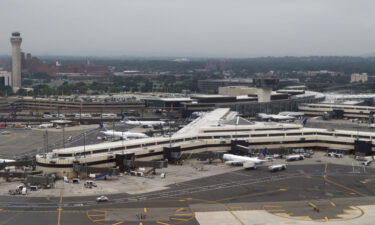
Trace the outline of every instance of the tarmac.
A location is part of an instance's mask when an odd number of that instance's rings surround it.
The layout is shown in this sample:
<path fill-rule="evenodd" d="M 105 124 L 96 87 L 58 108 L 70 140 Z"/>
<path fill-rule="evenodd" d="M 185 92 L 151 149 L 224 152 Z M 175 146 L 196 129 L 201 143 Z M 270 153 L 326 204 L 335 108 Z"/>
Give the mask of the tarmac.
<path fill-rule="evenodd" d="M 49 128 L 44 129 L 38 128 L 27 129 L 21 128 L 11 128 L 1 129 L 0 131 L 10 131 L 10 134 L 0 135 L 0 156 L 4 158 L 12 158 L 16 155 L 33 155 L 37 153 L 42 153 L 49 152 L 56 148 L 80 146 L 86 144 L 86 145 L 99 143 L 104 141 L 97 138 L 103 136 L 100 132 L 99 125 L 94 125 L 82 125 L 70 127 L 66 127 L 64 131 L 63 129 Z M 119 131 L 132 129 L 133 128 L 122 123 L 115 123 L 114 126 L 111 124 L 107 124 L 106 129 L 114 129 Z"/>
<path fill-rule="evenodd" d="M 256 170 L 245 170 L 238 168 L 230 168 L 226 171 L 223 164 L 211 165 L 209 172 L 215 167 L 223 167 L 222 173 L 199 177 L 191 176 L 173 183 L 165 183 L 166 187 L 162 190 L 154 190 L 150 187 L 150 192 L 130 193 L 121 193 L 108 195 L 109 201 L 105 203 L 97 203 L 94 199 L 98 196 L 69 196 L 71 189 L 59 188 L 55 190 L 60 196 L 33 197 L 0 195 L 0 224 L 114 224 L 135 224 L 139 225 L 152 224 L 166 225 L 181 224 L 319 224 L 323 222 L 329 224 L 373 224 L 372 216 L 374 212 L 375 198 L 375 169 L 373 165 L 365 169 L 351 164 L 354 160 L 349 157 L 343 159 L 329 158 L 317 153 L 314 158 L 301 161 L 288 163 L 287 170 L 274 173 L 269 172 L 266 167 L 261 166 Z M 130 178 L 141 181 L 149 178 L 123 176 L 118 179 L 126 179 Z M 126 192 L 128 184 L 119 185 Z M 176 165 L 167 168 L 177 170 Z M 154 179 L 163 182 L 165 181 L 156 177 Z M 185 174 L 189 174 L 192 170 L 186 170 Z M 184 176 L 182 172 L 175 176 Z M 185 166 L 199 170 L 190 165 Z M 143 185 L 144 190 L 149 187 Z M 182 166 L 181 170 L 187 169 Z"/>

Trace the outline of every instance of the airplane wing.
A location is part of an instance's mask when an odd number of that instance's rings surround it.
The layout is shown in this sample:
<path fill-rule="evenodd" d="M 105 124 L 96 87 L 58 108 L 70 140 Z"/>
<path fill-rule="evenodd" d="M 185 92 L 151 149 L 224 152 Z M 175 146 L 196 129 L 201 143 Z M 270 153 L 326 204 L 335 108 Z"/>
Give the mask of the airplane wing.
<path fill-rule="evenodd" d="M 129 140 L 129 138 L 125 137 L 121 138 L 125 141 Z"/>
<path fill-rule="evenodd" d="M 265 118 L 269 118 L 271 117 L 266 114 L 262 113 L 258 113 L 258 117 L 265 119 Z"/>
<path fill-rule="evenodd" d="M 282 120 L 295 119 L 295 117 L 289 116 L 285 116 L 276 115 L 272 116 L 273 119 Z"/>

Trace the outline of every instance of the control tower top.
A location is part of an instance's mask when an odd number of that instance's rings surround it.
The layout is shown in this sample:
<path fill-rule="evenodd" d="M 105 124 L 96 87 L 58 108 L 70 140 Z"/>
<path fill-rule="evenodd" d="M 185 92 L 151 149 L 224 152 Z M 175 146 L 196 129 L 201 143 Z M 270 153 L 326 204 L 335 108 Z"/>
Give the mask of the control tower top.
<path fill-rule="evenodd" d="M 20 37 L 21 36 L 20 32 L 13 32 L 12 35 L 12 37 Z"/>
<path fill-rule="evenodd" d="M 269 77 L 265 77 L 263 78 L 254 78 L 253 81 L 254 86 L 258 87 L 259 88 L 276 88 L 279 83 L 279 79 L 277 78 Z"/>

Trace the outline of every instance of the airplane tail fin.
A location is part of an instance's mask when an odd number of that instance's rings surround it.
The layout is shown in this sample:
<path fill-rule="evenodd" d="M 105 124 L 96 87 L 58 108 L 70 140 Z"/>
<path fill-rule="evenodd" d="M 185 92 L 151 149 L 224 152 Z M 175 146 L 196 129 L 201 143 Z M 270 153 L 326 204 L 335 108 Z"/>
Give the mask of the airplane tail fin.
<path fill-rule="evenodd" d="M 104 125 L 103 121 L 99 121 L 99 129 L 107 130 L 106 129 Z"/>
<path fill-rule="evenodd" d="M 305 118 L 302 120 L 302 125 L 305 127 L 307 123 L 307 120 L 309 119 Z"/>

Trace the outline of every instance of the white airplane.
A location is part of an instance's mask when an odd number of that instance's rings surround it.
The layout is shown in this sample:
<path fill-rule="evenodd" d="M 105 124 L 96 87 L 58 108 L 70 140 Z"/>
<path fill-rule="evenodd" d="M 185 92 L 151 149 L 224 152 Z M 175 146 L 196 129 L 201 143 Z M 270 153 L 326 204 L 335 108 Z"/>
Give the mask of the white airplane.
<path fill-rule="evenodd" d="M 125 120 L 127 121 L 122 121 L 120 122 L 125 122 L 125 124 L 135 126 L 149 127 L 158 126 L 162 126 L 167 122 L 161 121 L 135 121 Z"/>
<path fill-rule="evenodd" d="M 51 123 L 44 123 L 46 124 L 41 124 L 37 127 L 42 128 L 52 128 L 53 126 L 53 124 Z"/>
<path fill-rule="evenodd" d="M 143 133 L 128 132 L 122 132 L 111 130 L 105 130 L 100 132 L 106 136 L 119 137 L 125 139 L 133 139 L 144 138 L 148 137 L 147 135 Z"/>
<path fill-rule="evenodd" d="M 9 159 L 0 159 L 0 163 L 6 163 L 15 162 L 15 160 Z"/>
<path fill-rule="evenodd" d="M 2 131 L 1 134 L 4 135 L 10 135 L 12 133 L 9 131 Z"/>
<path fill-rule="evenodd" d="M 305 113 L 301 112 L 285 111 L 284 112 L 280 112 L 276 115 L 285 116 L 299 117 L 303 117 L 305 115 L 303 114 Z"/>
<path fill-rule="evenodd" d="M 262 163 L 267 161 L 265 160 L 260 159 L 257 157 L 253 157 L 241 156 L 230 154 L 224 154 L 223 157 L 224 162 L 225 160 L 225 164 L 235 166 L 239 166 L 250 167 L 247 165 L 251 164 L 255 164 L 254 165 L 258 164 L 262 164 Z"/>
<path fill-rule="evenodd" d="M 263 113 L 259 113 L 258 116 L 260 118 L 264 120 L 268 120 L 279 121 L 292 120 L 293 122 L 296 118 L 292 116 L 283 115 L 267 114 Z"/>

